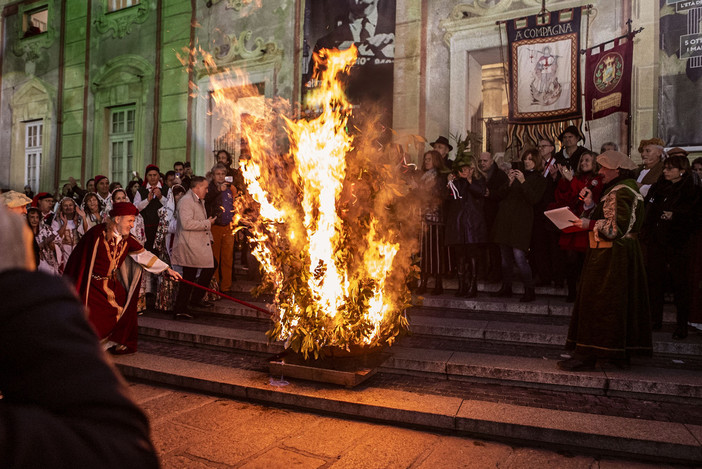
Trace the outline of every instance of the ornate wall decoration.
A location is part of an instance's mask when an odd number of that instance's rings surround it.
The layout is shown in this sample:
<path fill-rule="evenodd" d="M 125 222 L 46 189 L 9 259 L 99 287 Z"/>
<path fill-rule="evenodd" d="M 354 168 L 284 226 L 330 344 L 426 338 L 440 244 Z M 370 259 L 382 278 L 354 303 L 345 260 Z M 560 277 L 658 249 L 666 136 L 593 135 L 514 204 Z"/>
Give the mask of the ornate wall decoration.
<path fill-rule="evenodd" d="M 106 0 L 102 0 L 101 5 L 102 11 L 98 12 L 97 17 L 94 21 L 95 26 L 99 33 L 104 34 L 112 30 L 112 38 L 122 38 L 130 33 L 134 24 L 140 24 L 144 23 L 149 13 L 153 8 L 153 0 L 142 0 L 138 5 L 113 12 L 108 12 L 107 7 Z"/>
<path fill-rule="evenodd" d="M 213 55 L 217 64 L 229 64 L 238 61 L 244 60 L 261 59 L 271 57 L 276 57 L 282 53 L 275 42 L 271 41 L 267 41 L 260 37 L 254 40 L 254 47 L 247 49 L 247 44 L 251 39 L 253 34 L 251 30 L 247 30 L 240 33 L 238 37 L 225 35 L 225 43 L 214 47 Z"/>

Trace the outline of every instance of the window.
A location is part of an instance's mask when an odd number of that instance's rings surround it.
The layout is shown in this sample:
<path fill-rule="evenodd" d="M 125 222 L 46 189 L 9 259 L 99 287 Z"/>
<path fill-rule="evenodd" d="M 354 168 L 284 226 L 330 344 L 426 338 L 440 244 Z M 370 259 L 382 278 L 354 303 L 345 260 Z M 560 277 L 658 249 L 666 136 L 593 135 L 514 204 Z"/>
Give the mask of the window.
<path fill-rule="evenodd" d="M 134 170 L 134 151 L 135 129 L 135 106 L 125 106 L 110 109 L 110 158 L 111 172 L 110 181 L 125 184 L 131 179 L 130 173 Z"/>
<path fill-rule="evenodd" d="M 43 125 L 43 121 L 39 120 L 25 123 L 25 184 L 30 186 L 34 192 L 38 192 L 40 179 L 40 171 L 42 155 Z"/>
<path fill-rule="evenodd" d="M 140 0 L 108 0 L 107 3 L 108 6 L 107 11 L 109 12 L 113 12 L 134 6 L 140 4 Z"/>
<path fill-rule="evenodd" d="M 25 12 L 23 16 L 23 38 L 32 37 L 46 32 L 48 27 L 48 6 L 43 7 Z"/>

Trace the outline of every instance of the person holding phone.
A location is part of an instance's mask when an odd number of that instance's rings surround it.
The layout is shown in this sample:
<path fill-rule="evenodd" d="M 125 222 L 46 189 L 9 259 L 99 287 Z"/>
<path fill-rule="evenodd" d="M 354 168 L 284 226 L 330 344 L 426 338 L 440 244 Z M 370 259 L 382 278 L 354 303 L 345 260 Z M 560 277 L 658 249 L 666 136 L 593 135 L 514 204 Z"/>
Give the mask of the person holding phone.
<path fill-rule="evenodd" d="M 501 199 L 496 220 L 492 232 L 492 238 L 500 247 L 502 262 L 502 287 L 497 291 L 490 294 L 494 297 L 509 297 L 512 293 L 512 274 L 514 265 L 516 264 L 523 282 L 525 290 L 524 295 L 520 298 L 520 302 L 530 302 L 535 300 L 535 291 L 531 268 L 527 260 L 527 252 L 530 246 L 534 216 L 533 207 L 542 197 L 546 187 L 546 179 L 542 176 L 543 162 L 537 149 L 528 149 L 522 155 L 520 161 L 513 162 L 512 169 L 507 173 L 508 181 L 498 189 L 498 195 Z"/>
<path fill-rule="evenodd" d="M 230 291 L 232 286 L 232 273 L 234 253 L 234 200 L 239 193 L 233 183 L 233 177 L 229 175 L 227 166 L 219 161 L 212 169 L 212 178 L 205 200 L 205 204 L 208 217 L 215 217 L 212 227 L 213 242 L 212 249 L 217 265 L 215 269 L 215 278 L 220 287 L 220 291 L 225 292 Z"/>

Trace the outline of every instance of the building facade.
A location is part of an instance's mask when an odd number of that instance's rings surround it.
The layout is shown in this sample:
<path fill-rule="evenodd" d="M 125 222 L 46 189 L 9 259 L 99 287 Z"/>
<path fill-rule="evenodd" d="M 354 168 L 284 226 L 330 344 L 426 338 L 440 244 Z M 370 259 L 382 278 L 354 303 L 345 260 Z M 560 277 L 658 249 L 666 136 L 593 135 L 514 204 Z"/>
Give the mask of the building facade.
<path fill-rule="evenodd" d="M 54 191 L 71 176 L 82 182 L 98 173 L 124 183 L 152 162 L 168 170 L 175 161 L 191 161 L 195 172 L 203 175 L 214 162 L 212 151 L 222 146 L 238 152 L 237 115 L 225 121 L 218 118 L 210 91 L 220 77 L 239 70 L 230 86 L 237 87 L 236 79 L 255 84 L 261 96 L 247 96 L 253 109 L 258 99 L 280 97 L 291 102 L 300 101 L 302 65 L 310 56 L 303 41 L 305 0 L 2 0 L 0 79 L 0 187 L 20 189 L 27 183 L 35 190 Z M 422 135 L 430 141 L 440 135 L 458 135 L 470 130 L 482 134 L 485 147 L 498 152 L 503 144 L 508 103 L 504 82 L 504 30 L 496 22 L 540 12 L 542 0 L 396 0 L 392 127 L 401 135 Z M 635 41 L 632 104 L 632 142 L 657 135 L 659 2 L 650 0 L 592 1 L 589 15 L 583 15 L 582 49 L 626 33 L 629 18 L 635 28 L 645 27 Z M 627 127 L 623 113 L 590 122 L 589 134 L 594 148 L 608 140 L 626 144 Z M 549 0 L 545 5 L 551 11 L 588 5 L 587 1 Z M 198 49 L 211 56 L 215 66 L 204 67 L 201 54 L 188 53 Z"/>

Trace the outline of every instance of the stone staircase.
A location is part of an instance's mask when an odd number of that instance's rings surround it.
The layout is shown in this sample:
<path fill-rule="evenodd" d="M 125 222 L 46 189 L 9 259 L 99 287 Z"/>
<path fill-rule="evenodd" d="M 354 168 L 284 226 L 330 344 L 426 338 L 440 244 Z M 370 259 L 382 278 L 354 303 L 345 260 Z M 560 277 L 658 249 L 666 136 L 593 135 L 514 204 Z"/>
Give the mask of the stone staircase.
<path fill-rule="evenodd" d="M 553 288 L 537 289 L 537 301 L 526 304 L 518 302 L 518 295 L 508 299 L 490 299 L 485 292 L 497 286 L 480 284 L 478 299 L 455 298 L 450 291 L 440 296 L 426 296 L 421 304 L 408 312 L 412 333 L 387 350 L 387 359 L 371 380 L 351 390 L 297 380 L 268 376 L 267 358 L 284 350 L 281 343 L 269 343 L 264 335 L 271 321 L 267 315 L 226 300 L 217 301 L 213 309 L 200 311 L 192 322 L 174 321 L 169 314 L 149 313 L 140 317 L 140 353 L 114 359 L 125 376 L 213 393 L 353 417 L 443 430 L 491 438 L 574 450 L 647 459 L 685 462 L 702 461 L 702 335 L 692 333 L 684 342 L 671 339 L 674 317 L 671 309 L 666 310 L 664 331 L 654 333 L 655 357 L 649 360 L 635 360 L 628 371 L 605 366 L 591 372 L 569 373 L 558 370 L 554 364 L 565 356 L 563 350 L 571 306 L 563 300 L 564 292 Z M 247 292 L 255 285 L 250 282 L 237 282 L 240 298 L 265 307 L 265 302 L 251 298 Z"/>

